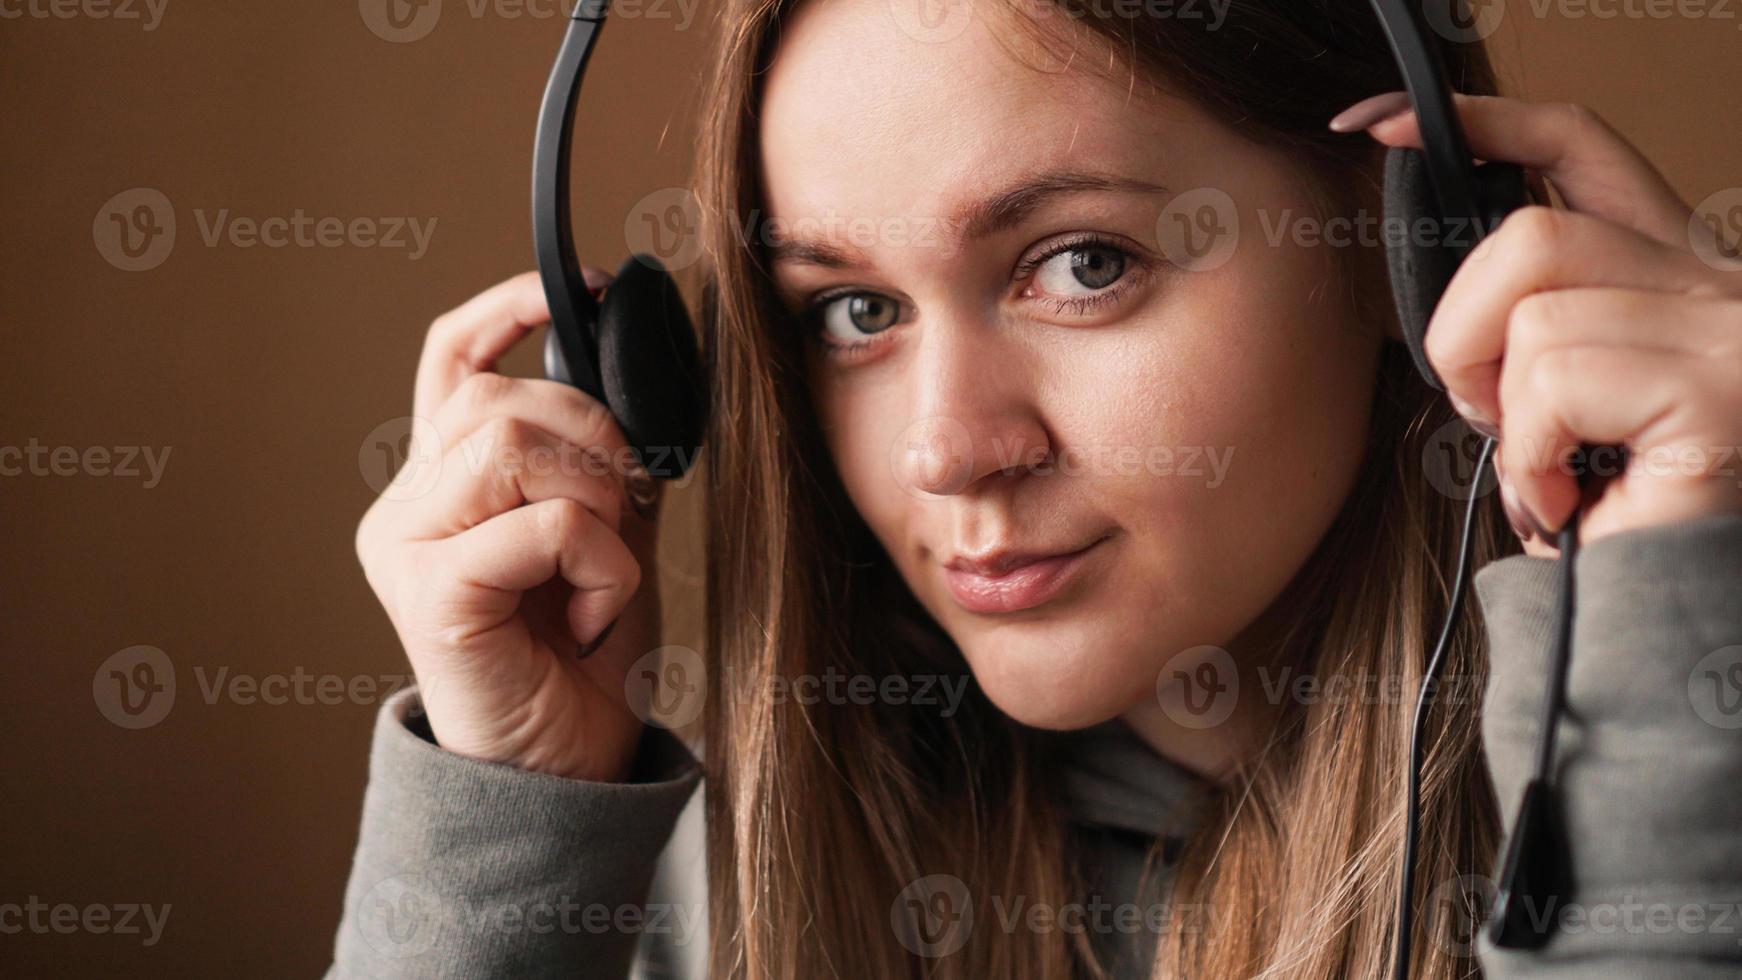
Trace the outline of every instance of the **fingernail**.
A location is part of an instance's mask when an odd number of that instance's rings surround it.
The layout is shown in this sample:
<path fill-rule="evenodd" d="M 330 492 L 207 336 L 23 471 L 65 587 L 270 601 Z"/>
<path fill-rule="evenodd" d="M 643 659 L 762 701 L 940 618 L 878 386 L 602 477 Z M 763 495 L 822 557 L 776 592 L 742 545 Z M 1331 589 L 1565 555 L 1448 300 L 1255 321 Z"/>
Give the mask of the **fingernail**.
<path fill-rule="evenodd" d="M 1329 129 L 1334 132 L 1345 133 L 1361 131 L 1410 109 L 1412 104 L 1406 91 L 1392 91 L 1365 99 L 1342 111 L 1329 122 Z"/>
<path fill-rule="evenodd" d="M 658 490 L 657 482 L 637 460 L 624 475 L 624 486 L 630 503 L 635 512 L 645 520 L 651 520 L 654 516 Z"/>
<path fill-rule="evenodd" d="M 1471 428 L 1484 436 L 1498 439 L 1502 433 L 1494 421 L 1488 418 L 1471 404 L 1454 394 L 1448 393 L 1448 399 L 1453 407 Z"/>
<path fill-rule="evenodd" d="M 1521 541 L 1529 543 L 1535 536 L 1534 532 L 1521 516 L 1521 509 L 1514 489 L 1511 484 L 1503 480 L 1500 484 L 1500 497 L 1504 511 L 1512 528 Z"/>
<path fill-rule="evenodd" d="M 589 656 L 602 646 L 611 633 L 619 619 L 615 618 L 591 641 L 580 645 L 578 653 L 579 657 L 583 659 Z"/>

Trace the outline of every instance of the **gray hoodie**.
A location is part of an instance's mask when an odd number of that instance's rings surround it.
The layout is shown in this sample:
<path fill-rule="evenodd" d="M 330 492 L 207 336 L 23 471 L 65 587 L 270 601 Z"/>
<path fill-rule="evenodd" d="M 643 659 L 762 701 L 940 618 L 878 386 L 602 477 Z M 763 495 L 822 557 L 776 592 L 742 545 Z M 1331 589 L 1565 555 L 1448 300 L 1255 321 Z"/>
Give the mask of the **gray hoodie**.
<path fill-rule="evenodd" d="M 1568 711 L 1560 730 L 1559 774 L 1575 885 L 1553 940 L 1539 952 L 1501 950 L 1475 939 L 1478 962 L 1488 978 L 1742 978 L 1742 514 L 1619 533 L 1587 545 L 1578 558 L 1578 605 Z M 622 784 L 567 780 L 457 756 L 434 745 L 412 690 L 384 705 L 375 734 L 360 834 L 329 978 L 552 977 L 698 979 L 705 975 L 706 915 L 698 767 L 685 746 L 663 729 L 645 730 L 630 779 Z M 1083 904 L 1091 934 L 1121 980 L 1146 978 L 1158 920 L 1156 892 L 1138 890 L 1152 845 L 1189 834 L 1209 790 L 1197 778 L 1156 754 L 1117 721 L 1073 734 L 1074 753 L 1060 788 L 1091 880 Z M 1482 706 L 1483 751 L 1508 822 L 1529 777 L 1547 671 L 1555 563 L 1521 555 L 1492 562 L 1474 579 L 1490 642 L 1490 675 Z M 1426 914 L 1455 914 L 1462 897 L 1489 884 L 1480 878 L 1440 884 Z M 940 954 L 958 934 L 915 934 L 896 928 L 903 941 Z M 1004 922 L 1029 924 L 1025 909 L 998 909 Z M 1165 864 L 1146 883 L 1165 890 Z M 948 881 L 925 881 L 921 888 L 948 893 Z"/>

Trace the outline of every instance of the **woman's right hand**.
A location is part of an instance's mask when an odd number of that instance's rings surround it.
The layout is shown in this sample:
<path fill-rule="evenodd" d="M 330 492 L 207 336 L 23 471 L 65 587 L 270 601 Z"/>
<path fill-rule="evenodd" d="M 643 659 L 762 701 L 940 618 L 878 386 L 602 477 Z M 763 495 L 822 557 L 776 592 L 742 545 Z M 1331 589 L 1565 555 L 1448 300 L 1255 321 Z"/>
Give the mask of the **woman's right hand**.
<path fill-rule="evenodd" d="M 550 317 L 538 276 L 529 272 L 491 288 L 433 321 L 415 380 L 414 424 L 435 444 L 407 454 L 407 465 L 440 466 L 415 496 L 391 488 L 375 501 L 359 525 L 355 546 L 369 583 L 392 621 L 416 675 L 431 729 L 441 747 L 463 755 L 563 777 L 615 781 L 625 779 L 644 722 L 628 707 L 624 677 L 636 659 L 659 645 L 659 605 L 652 568 L 660 488 L 635 463 L 616 421 L 605 406 L 574 387 L 552 381 L 508 378 L 493 371 L 497 359 Z M 610 283 L 609 274 L 589 267 L 582 272 L 596 294 Z"/>

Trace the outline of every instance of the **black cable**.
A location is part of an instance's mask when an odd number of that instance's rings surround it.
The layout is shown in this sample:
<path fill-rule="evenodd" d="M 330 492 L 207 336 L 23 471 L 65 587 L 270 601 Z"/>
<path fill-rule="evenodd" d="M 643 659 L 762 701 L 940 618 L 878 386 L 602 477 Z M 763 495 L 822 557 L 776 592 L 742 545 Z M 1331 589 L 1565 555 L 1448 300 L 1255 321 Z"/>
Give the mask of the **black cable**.
<path fill-rule="evenodd" d="M 1566 684 L 1570 663 L 1574 587 L 1573 568 L 1579 545 L 1579 514 L 1576 509 L 1558 535 L 1557 545 L 1560 555 L 1557 575 L 1556 630 L 1551 665 L 1550 684 L 1544 704 L 1537 755 L 1536 778 L 1545 785 L 1551 783 L 1557 731 L 1566 700 Z"/>
<path fill-rule="evenodd" d="M 1414 882 L 1419 821 L 1420 786 L 1424 747 L 1423 742 L 1427 710 L 1454 631 L 1465 595 L 1468 565 L 1475 524 L 1474 517 L 1481 495 L 1476 492 L 1496 445 L 1496 439 L 1485 438 L 1478 455 L 1462 526 L 1457 561 L 1447 610 L 1437 642 L 1426 666 L 1412 725 L 1406 811 L 1406 833 L 1402 861 L 1402 884 L 1399 892 L 1394 950 L 1393 978 L 1407 980 L 1409 973 L 1412 932 Z"/>

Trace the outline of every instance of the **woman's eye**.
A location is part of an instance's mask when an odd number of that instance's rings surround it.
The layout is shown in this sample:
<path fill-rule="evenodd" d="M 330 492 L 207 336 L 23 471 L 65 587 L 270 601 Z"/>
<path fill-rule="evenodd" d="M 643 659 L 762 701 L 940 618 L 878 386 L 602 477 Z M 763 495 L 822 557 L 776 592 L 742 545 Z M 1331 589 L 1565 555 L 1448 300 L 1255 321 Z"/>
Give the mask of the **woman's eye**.
<path fill-rule="evenodd" d="M 821 328 L 831 342 L 840 345 L 851 345 L 865 341 L 868 335 L 880 333 L 895 324 L 899 316 L 899 303 L 892 298 L 872 293 L 851 293 L 838 296 L 826 302 L 821 311 Z"/>
<path fill-rule="evenodd" d="M 1126 270 L 1126 255 L 1122 250 L 1105 245 L 1087 244 L 1067 248 L 1041 262 L 1035 271 L 1035 282 L 1043 292 L 1057 296 L 1080 296 L 1102 290 L 1117 282 Z"/>
<path fill-rule="evenodd" d="M 1110 308 L 1143 283 L 1148 264 L 1141 254 L 1119 244 L 1098 238 L 1073 238 L 1017 266 L 1016 278 L 1027 283 L 1022 295 L 1044 303 L 1057 313 L 1069 313 L 1075 317 Z"/>

